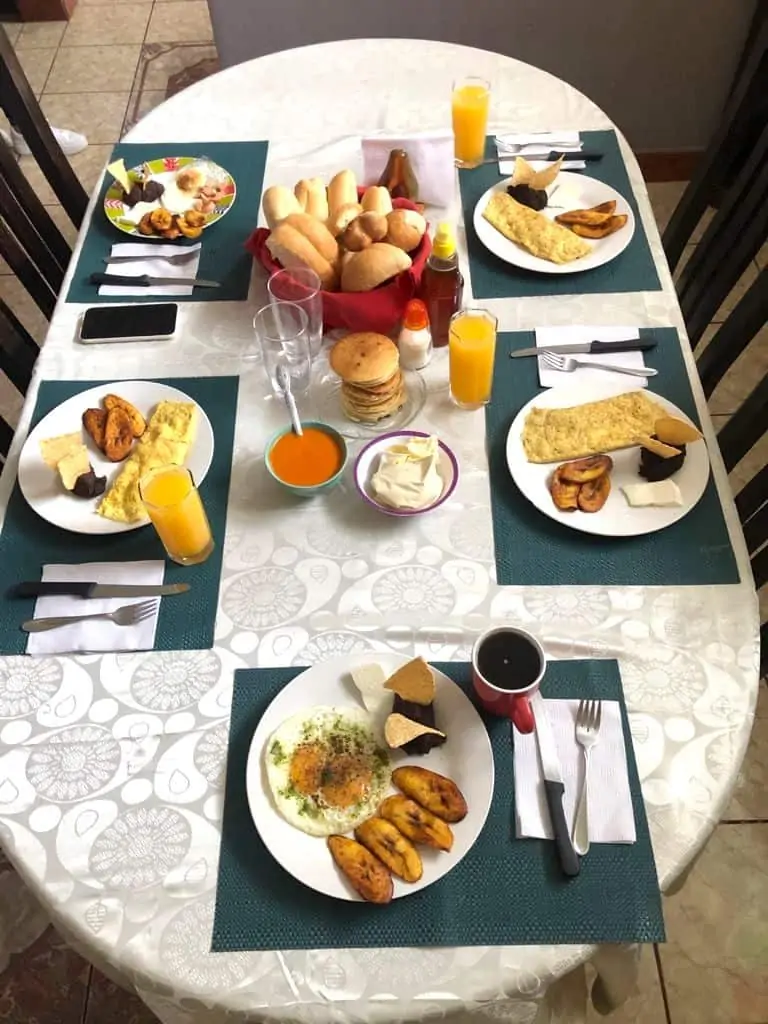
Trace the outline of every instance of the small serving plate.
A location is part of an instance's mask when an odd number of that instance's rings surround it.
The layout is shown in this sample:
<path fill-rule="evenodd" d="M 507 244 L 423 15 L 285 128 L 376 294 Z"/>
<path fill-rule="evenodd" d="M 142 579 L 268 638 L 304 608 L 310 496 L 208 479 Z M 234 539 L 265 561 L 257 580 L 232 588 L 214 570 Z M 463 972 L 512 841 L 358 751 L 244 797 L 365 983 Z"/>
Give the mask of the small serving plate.
<path fill-rule="evenodd" d="M 378 468 L 379 456 L 386 450 L 400 443 L 405 444 L 414 437 L 429 438 L 430 434 L 420 431 L 406 430 L 387 433 L 371 441 L 360 451 L 354 466 L 354 477 L 356 486 L 362 498 L 369 504 L 388 515 L 402 517 L 420 515 L 435 509 L 444 503 L 456 488 L 459 477 L 458 461 L 454 453 L 442 440 L 438 439 L 439 455 L 437 468 L 443 482 L 442 494 L 431 504 L 419 509 L 397 509 L 384 504 L 377 500 L 371 486 L 371 479 Z"/>

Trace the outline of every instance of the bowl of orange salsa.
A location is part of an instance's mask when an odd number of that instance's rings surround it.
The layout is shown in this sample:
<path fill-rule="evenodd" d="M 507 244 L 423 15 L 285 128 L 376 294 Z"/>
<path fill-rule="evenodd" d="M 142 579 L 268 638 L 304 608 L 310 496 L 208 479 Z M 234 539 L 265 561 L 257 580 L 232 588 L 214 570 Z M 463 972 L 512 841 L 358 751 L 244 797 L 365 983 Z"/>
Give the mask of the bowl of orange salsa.
<path fill-rule="evenodd" d="M 348 455 L 346 443 L 342 435 L 332 427 L 319 421 L 302 422 L 303 435 L 298 436 L 290 425 L 276 433 L 267 444 L 265 455 L 266 468 L 274 479 L 298 497 L 312 497 L 338 484 L 347 463 Z"/>

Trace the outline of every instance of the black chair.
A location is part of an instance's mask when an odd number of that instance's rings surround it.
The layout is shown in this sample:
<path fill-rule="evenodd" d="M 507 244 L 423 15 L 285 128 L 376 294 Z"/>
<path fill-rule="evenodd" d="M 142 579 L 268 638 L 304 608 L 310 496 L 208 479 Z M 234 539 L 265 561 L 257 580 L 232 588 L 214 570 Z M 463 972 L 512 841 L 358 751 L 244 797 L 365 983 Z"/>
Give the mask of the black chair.
<path fill-rule="evenodd" d="M 21 394 L 25 395 L 29 385 L 39 350 L 34 340 L 9 307 L 0 298 L 0 370 Z M 10 424 L 0 415 L 0 465 L 4 464 L 13 437 L 14 431 Z"/>
<path fill-rule="evenodd" d="M 0 102 L 8 119 L 22 134 L 39 166 L 71 220 L 79 229 L 87 209 L 88 197 L 71 166 L 61 150 L 36 99 L 5 31 L 0 26 Z"/>

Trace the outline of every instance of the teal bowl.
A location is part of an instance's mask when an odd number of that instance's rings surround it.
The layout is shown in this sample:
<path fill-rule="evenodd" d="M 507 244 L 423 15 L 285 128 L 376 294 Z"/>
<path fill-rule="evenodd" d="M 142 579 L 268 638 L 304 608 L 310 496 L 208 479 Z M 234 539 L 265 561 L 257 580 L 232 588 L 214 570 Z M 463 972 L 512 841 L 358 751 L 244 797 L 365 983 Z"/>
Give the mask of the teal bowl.
<path fill-rule="evenodd" d="M 348 461 L 348 451 L 346 443 L 343 437 L 339 432 L 329 425 L 319 421 L 302 421 L 302 428 L 312 427 L 323 432 L 331 437 L 336 442 L 342 455 L 342 463 L 337 472 L 327 480 L 321 483 L 307 486 L 292 484 L 285 481 L 275 473 L 271 460 L 271 453 L 278 440 L 287 434 L 291 433 L 292 429 L 290 425 L 276 432 L 268 441 L 265 452 L 265 461 L 266 467 L 271 476 L 283 487 L 295 495 L 302 498 L 311 498 L 334 487 L 340 482 Z"/>

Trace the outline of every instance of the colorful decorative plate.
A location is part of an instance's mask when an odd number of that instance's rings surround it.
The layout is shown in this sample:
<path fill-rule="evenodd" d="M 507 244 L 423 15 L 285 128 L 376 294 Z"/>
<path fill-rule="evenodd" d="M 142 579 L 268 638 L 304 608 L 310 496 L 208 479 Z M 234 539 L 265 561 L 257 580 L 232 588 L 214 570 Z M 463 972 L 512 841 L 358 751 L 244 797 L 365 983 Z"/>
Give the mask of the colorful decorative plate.
<path fill-rule="evenodd" d="M 226 170 L 207 158 L 184 156 L 155 159 L 129 169 L 127 173 L 131 181 L 141 180 L 147 169 L 151 180 L 155 180 L 166 186 L 175 181 L 176 175 L 182 169 L 194 166 L 205 174 L 207 182 L 216 186 L 218 191 L 213 210 L 206 213 L 204 228 L 208 228 L 223 218 L 234 203 L 236 196 L 236 183 Z M 105 195 L 104 210 L 109 221 L 120 231 L 146 241 L 158 240 L 166 243 L 170 240 L 159 234 L 145 235 L 138 230 L 137 219 L 131 215 L 133 211 L 123 203 L 123 190 L 117 181 L 113 181 Z M 161 199 L 148 204 L 140 203 L 144 212 L 164 206 Z"/>

